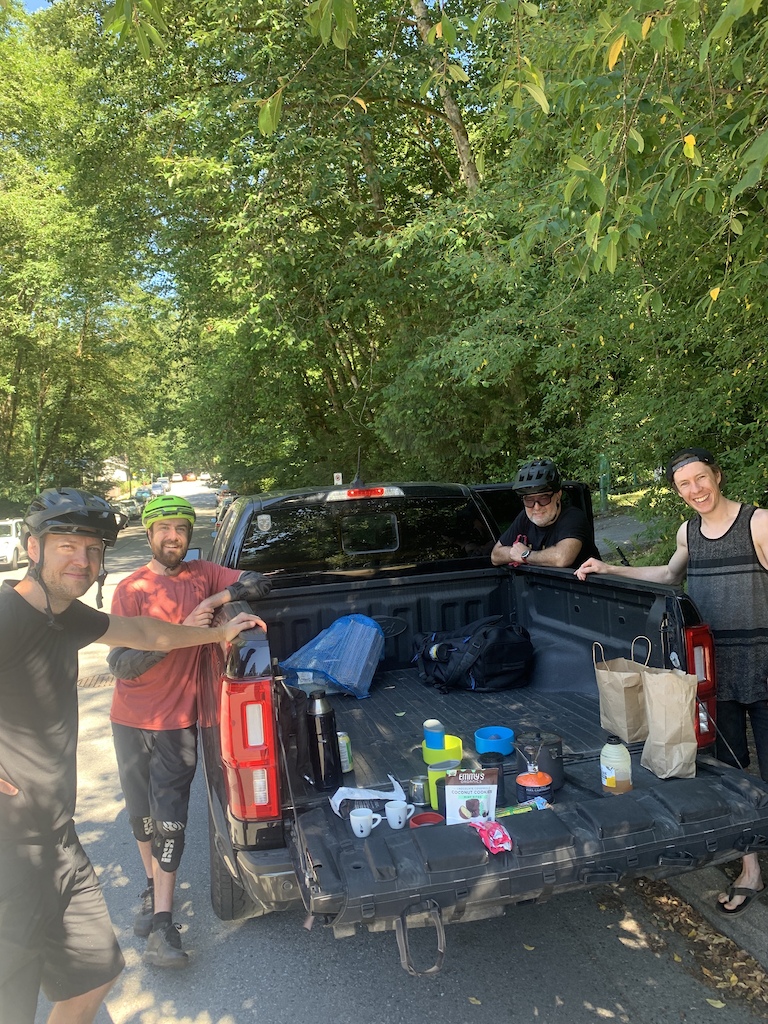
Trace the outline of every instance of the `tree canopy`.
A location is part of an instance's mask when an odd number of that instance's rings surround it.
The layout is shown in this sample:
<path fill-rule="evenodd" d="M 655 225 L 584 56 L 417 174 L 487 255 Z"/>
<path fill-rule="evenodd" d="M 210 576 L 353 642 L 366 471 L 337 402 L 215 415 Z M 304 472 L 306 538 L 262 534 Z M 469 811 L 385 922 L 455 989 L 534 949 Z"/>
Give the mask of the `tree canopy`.
<path fill-rule="evenodd" d="M 648 474 L 676 446 L 699 442 L 717 450 L 741 498 L 763 500 L 768 472 L 764 448 L 768 369 L 760 336 L 766 317 L 765 163 L 768 31 L 759 0 L 605 3 L 321 0 L 308 4 L 271 0 L 121 0 L 114 6 L 80 0 L 61 0 L 28 19 L 11 3 L 0 17 L 0 56 L 8 68 L 0 111 L 0 294 L 0 409 L 6 482 L 29 487 L 82 459 L 121 452 L 217 465 L 243 488 L 329 482 L 335 470 L 352 477 L 360 451 L 364 475 L 370 478 L 506 479 L 526 456 L 549 455 L 571 476 L 596 481 L 601 454 L 619 475 Z"/>

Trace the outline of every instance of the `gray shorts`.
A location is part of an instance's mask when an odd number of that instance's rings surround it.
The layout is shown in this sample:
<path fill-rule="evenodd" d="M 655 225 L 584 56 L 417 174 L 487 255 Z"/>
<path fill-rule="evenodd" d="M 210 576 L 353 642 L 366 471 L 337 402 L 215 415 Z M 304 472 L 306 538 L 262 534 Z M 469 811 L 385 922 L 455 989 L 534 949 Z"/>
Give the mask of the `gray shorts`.
<path fill-rule="evenodd" d="M 38 837 L 26 842 L 0 844 L 0 1024 L 33 1024 L 40 987 L 50 1001 L 57 1002 L 85 994 L 114 980 L 123 969 L 124 963 L 97 876 L 75 833 L 74 824 L 70 823 L 46 840 Z"/>
<path fill-rule="evenodd" d="M 197 764 L 197 727 L 160 731 L 143 730 L 112 723 L 113 737 L 120 781 L 129 818 L 151 818 L 156 821 L 187 822 L 190 790 Z"/>

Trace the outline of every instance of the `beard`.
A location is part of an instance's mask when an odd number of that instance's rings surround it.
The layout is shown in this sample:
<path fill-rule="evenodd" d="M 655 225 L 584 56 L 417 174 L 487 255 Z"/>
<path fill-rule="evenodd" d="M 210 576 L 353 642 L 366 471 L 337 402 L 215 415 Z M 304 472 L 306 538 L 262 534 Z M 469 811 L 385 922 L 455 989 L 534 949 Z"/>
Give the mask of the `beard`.
<path fill-rule="evenodd" d="M 188 545 L 179 546 L 166 543 L 153 548 L 153 558 L 167 569 L 172 570 L 178 567 L 182 562 L 186 554 Z"/>

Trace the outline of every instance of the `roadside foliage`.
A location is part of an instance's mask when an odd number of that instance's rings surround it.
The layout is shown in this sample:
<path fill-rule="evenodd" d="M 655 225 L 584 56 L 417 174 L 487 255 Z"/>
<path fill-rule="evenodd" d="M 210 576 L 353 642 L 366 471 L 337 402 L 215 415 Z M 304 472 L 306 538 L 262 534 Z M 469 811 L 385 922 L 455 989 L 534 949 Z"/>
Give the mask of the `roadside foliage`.
<path fill-rule="evenodd" d="M 148 436 L 193 460 L 214 459 L 243 487 L 329 482 L 334 470 L 373 478 L 506 479 L 522 458 L 545 453 L 561 461 L 569 475 L 596 482 L 600 455 L 607 456 L 615 478 L 647 478 L 674 447 L 695 442 L 715 448 L 729 472 L 729 494 L 764 503 L 768 474 L 765 450 L 768 368 L 761 333 L 765 322 L 768 27 L 760 1 L 502 2 L 199 0 L 105 4 L 62 0 L 28 19 L 13 2 L 0 15 L 0 45 L 16 76 L 1 86 L 15 102 L 0 104 L 2 303 L 0 386 L 5 483 L 24 486 L 54 466 L 48 449 L 77 459 L 92 451 L 145 450 Z M 53 415 L 66 398 L 66 432 Z"/>

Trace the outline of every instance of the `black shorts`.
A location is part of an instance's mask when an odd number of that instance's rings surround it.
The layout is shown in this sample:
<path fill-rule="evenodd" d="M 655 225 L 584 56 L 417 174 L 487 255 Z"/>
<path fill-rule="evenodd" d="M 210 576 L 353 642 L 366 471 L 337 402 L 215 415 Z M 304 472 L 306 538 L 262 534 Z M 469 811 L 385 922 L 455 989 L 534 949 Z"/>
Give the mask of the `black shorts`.
<path fill-rule="evenodd" d="M 197 725 L 184 729 L 160 731 L 143 730 L 112 723 L 113 736 L 119 775 L 129 818 L 151 818 L 156 821 L 187 823 L 190 789 L 197 765 Z"/>
<path fill-rule="evenodd" d="M 57 1002 L 85 994 L 114 980 L 123 969 L 124 963 L 97 876 L 75 833 L 74 825 L 71 821 L 56 836 L 16 844 L 0 843 L 0 1024 L 33 1024 L 40 987 L 50 1001 Z"/>

